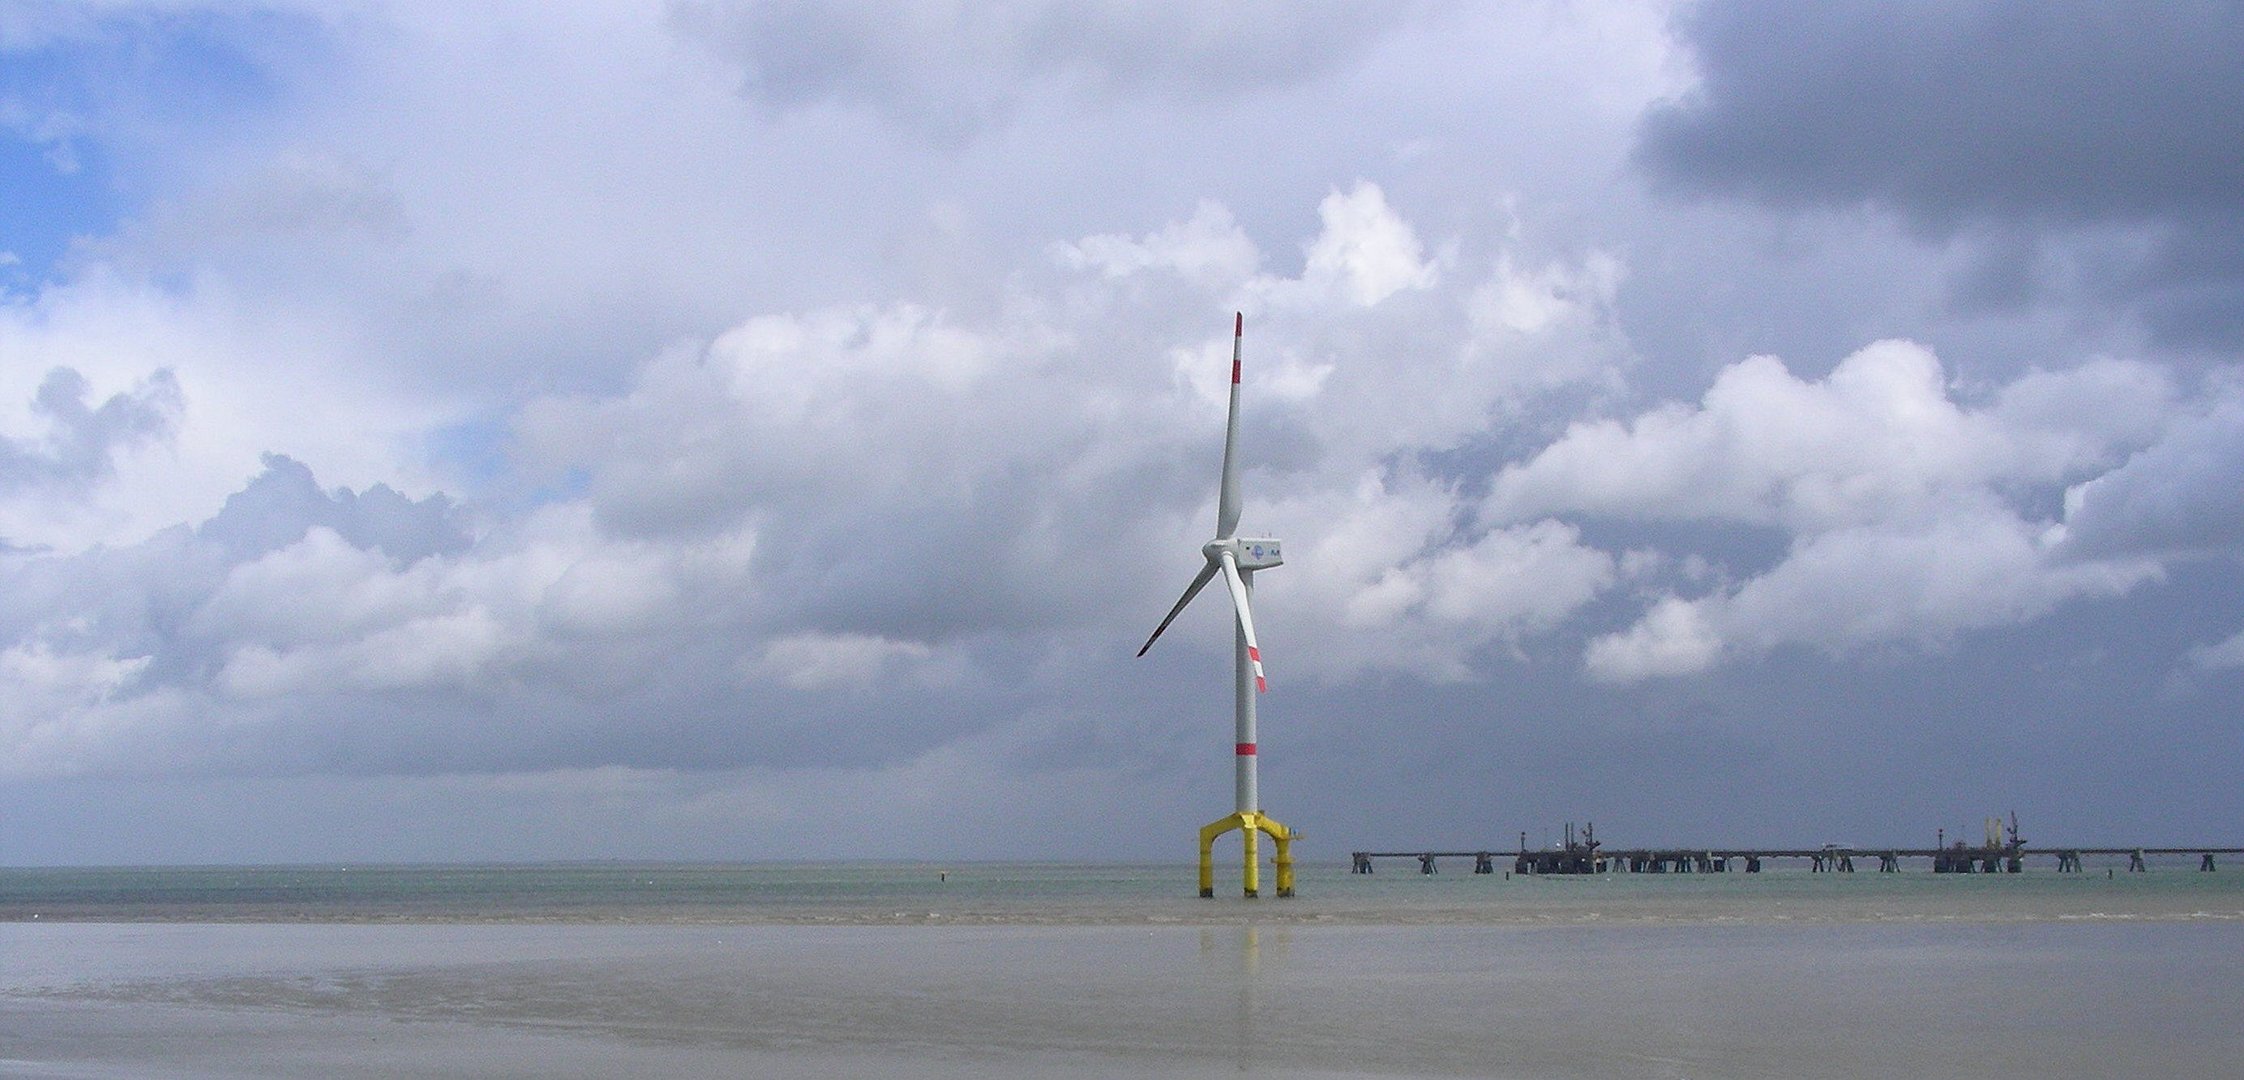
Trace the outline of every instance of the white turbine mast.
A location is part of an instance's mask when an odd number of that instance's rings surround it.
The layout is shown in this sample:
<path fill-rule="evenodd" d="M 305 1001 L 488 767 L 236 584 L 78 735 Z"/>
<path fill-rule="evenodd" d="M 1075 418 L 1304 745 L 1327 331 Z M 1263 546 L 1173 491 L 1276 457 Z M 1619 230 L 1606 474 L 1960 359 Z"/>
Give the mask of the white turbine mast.
<path fill-rule="evenodd" d="M 1290 830 L 1260 812 L 1257 773 L 1256 694 L 1268 690 L 1251 609 L 1254 572 L 1282 565 L 1281 541 L 1265 537 L 1249 538 L 1235 535 L 1241 514 L 1237 446 L 1239 429 L 1243 312 L 1235 315 L 1229 407 L 1219 492 L 1216 536 L 1200 548 L 1206 563 L 1137 653 L 1142 657 L 1180 612 L 1220 573 L 1233 600 L 1235 616 L 1234 696 L 1235 712 L 1235 813 L 1202 828 L 1200 844 L 1200 893 L 1212 897 L 1212 845 L 1215 837 L 1236 828 L 1242 832 L 1244 893 L 1249 899 L 1258 895 L 1257 833 L 1267 833 L 1275 840 L 1278 896 L 1294 895 Z"/>

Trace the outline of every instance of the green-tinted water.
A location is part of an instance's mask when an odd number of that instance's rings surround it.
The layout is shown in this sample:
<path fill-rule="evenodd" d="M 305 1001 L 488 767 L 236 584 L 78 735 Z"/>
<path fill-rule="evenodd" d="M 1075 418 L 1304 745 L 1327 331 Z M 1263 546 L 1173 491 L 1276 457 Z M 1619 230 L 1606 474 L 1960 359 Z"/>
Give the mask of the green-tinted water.
<path fill-rule="evenodd" d="M 1178 865 L 841 863 L 837 864 L 590 864 L 0 869 L 0 920 L 187 921 L 476 921 L 824 923 L 1137 924 L 1255 922 L 1386 924 L 1760 923 L 2148 919 L 2244 920 L 2244 868 L 2206 874 L 2168 866 L 2146 873 L 1956 875 L 1801 872 L 1553 877 L 1395 872 L 1351 876 L 1340 864 L 1303 866 L 1298 899 L 1245 902 L 1228 883 L 1214 902 L 1195 897 L 1192 868 Z"/>

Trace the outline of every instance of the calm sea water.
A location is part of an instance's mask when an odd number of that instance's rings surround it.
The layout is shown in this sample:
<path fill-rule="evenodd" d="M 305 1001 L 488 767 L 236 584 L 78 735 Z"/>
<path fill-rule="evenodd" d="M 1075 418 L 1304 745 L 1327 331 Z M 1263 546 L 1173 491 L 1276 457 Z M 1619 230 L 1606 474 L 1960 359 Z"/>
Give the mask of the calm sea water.
<path fill-rule="evenodd" d="M 1189 867 L 1017 865 L 588 866 L 0 870 L 0 1075 L 45 1077 L 754 1075 L 786 1077 L 1397 1076 L 1584 1077 L 2234 1077 L 2244 1067 L 2244 871 L 1995 876 L 1757 874 L 1529 879 L 1305 868 L 1298 900 L 1196 899 Z"/>
<path fill-rule="evenodd" d="M 1550 924 L 1583 922 L 2002 921 L 2079 918 L 2244 918 L 2244 866 L 2202 874 L 2175 863 L 2141 874 L 2027 872 L 2019 875 L 1821 874 L 1784 870 L 1760 874 L 1616 875 L 1566 878 L 1470 874 L 1468 863 L 1429 877 L 1397 863 L 1374 875 L 1351 875 L 1339 863 L 1303 866 L 1297 899 L 1244 902 L 1229 884 L 1218 902 L 1198 899 L 1190 866 L 1075 864 L 676 864 L 572 863 L 536 865 L 289 866 L 0 869 L 0 920 L 197 921 L 480 921 L 1077 924 L 1277 922 Z"/>

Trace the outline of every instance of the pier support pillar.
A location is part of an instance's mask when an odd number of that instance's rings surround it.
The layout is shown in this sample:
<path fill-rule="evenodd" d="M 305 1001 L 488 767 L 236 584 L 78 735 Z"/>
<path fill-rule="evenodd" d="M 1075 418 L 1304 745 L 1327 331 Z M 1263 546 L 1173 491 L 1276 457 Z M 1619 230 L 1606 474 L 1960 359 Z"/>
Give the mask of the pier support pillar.
<path fill-rule="evenodd" d="M 1745 873 L 1762 873 L 1761 857 L 1757 855 L 1752 855 L 1747 857 L 1745 867 Z"/>
<path fill-rule="evenodd" d="M 2215 868 L 2214 854 L 2211 852 L 2204 852 L 2201 857 L 2200 872 L 2213 872 Z"/>
<path fill-rule="evenodd" d="M 1421 875 L 1430 875 L 1438 873 L 1438 868 L 1436 864 L 1436 856 L 1430 853 L 1418 855 L 1421 866 Z"/>
<path fill-rule="evenodd" d="M 2138 872 L 2147 872 L 2147 865 L 2142 851 L 2136 850 L 2130 854 L 2129 872 L 2133 873 Z"/>
<path fill-rule="evenodd" d="M 1351 874 L 1373 874 L 1372 861 L 1369 855 L 1363 852 L 1352 853 L 1352 861 Z"/>
<path fill-rule="evenodd" d="M 1889 852 L 1879 855 L 1879 873 L 1891 873 L 1898 872 L 1898 853 Z"/>
<path fill-rule="evenodd" d="M 1492 855 L 1487 852 L 1478 852 L 1476 856 L 1473 874 L 1494 874 Z"/>
<path fill-rule="evenodd" d="M 1259 894 L 1259 834 L 1268 834 L 1275 843 L 1276 853 L 1274 862 L 1277 896 L 1287 898 L 1294 896 L 1295 878 L 1290 846 L 1295 834 L 1276 820 L 1258 812 L 1244 812 L 1231 815 L 1202 827 L 1199 838 L 1199 887 L 1202 898 L 1213 898 L 1213 845 L 1216 838 L 1236 829 L 1242 833 L 1242 885 L 1245 898 L 1257 898 Z"/>

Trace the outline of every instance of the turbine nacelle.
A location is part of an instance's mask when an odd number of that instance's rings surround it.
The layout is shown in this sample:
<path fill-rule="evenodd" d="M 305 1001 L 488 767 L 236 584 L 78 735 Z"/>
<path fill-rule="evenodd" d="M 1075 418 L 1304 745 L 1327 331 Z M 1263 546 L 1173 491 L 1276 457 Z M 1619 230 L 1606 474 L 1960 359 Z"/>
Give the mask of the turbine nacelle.
<path fill-rule="evenodd" d="M 1202 553 L 1211 564 L 1221 564 L 1225 552 L 1230 554 L 1237 569 L 1244 572 L 1274 568 L 1283 564 L 1280 539 L 1232 537 L 1212 540 L 1202 547 Z"/>

